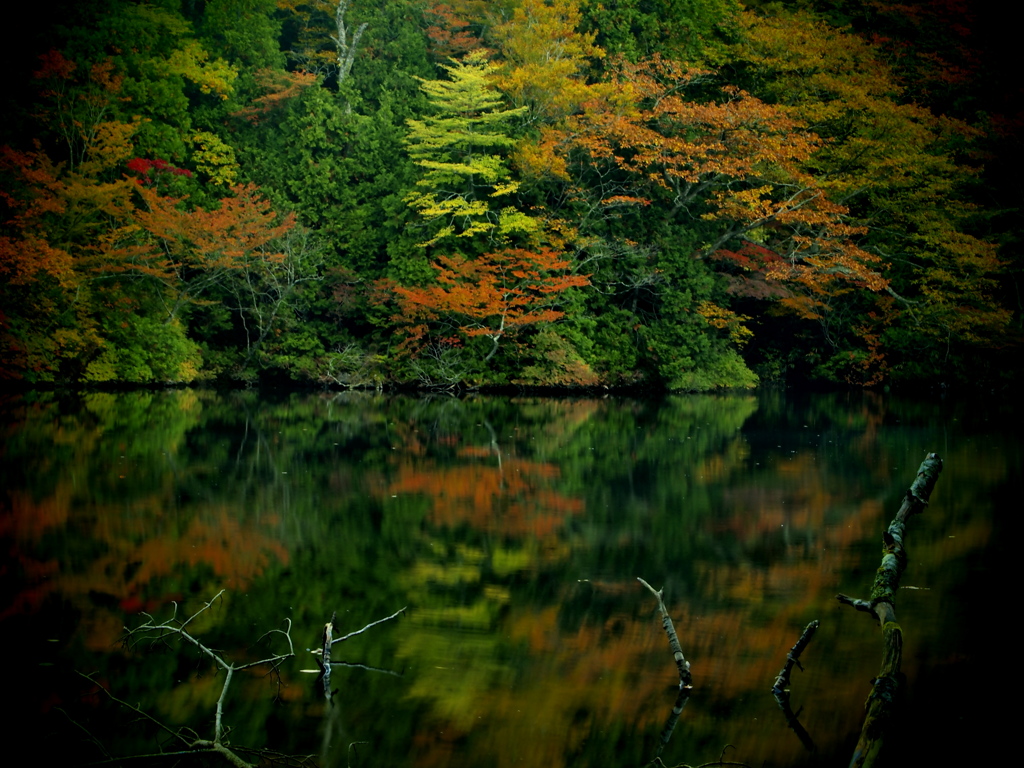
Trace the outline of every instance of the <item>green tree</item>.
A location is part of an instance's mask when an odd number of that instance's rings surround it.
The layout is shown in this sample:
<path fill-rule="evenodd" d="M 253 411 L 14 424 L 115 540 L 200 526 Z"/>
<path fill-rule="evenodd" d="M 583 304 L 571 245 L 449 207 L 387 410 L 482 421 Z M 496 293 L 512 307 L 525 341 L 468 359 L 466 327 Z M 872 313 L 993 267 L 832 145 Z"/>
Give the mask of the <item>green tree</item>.
<path fill-rule="evenodd" d="M 610 53 L 623 55 L 633 62 L 659 54 L 672 59 L 689 63 L 713 63 L 721 60 L 732 37 L 739 4 L 736 0 L 599 0 L 590 0 L 581 4 L 584 12 L 584 29 L 596 35 L 596 43 Z"/>
<path fill-rule="evenodd" d="M 416 183 L 417 189 L 407 195 L 406 200 L 426 224 L 429 234 L 423 245 L 431 246 L 453 238 L 471 239 L 482 235 L 486 241 L 533 235 L 537 228 L 537 223 L 509 202 L 520 185 L 512 177 L 504 155 L 516 142 L 509 132 L 511 120 L 524 112 L 526 108 L 503 109 L 503 97 L 490 84 L 497 66 L 488 62 L 484 52 L 473 51 L 463 60 L 444 67 L 450 77 L 446 80 L 425 80 L 420 83 L 434 114 L 408 121 L 408 153 L 424 174 Z"/>
<path fill-rule="evenodd" d="M 209 0 L 205 6 L 202 19 L 202 33 L 210 48 L 220 54 L 228 61 L 250 71 L 263 68 L 284 69 L 285 59 L 278 42 L 282 29 L 282 23 L 276 17 L 277 3 L 273 0 Z"/>

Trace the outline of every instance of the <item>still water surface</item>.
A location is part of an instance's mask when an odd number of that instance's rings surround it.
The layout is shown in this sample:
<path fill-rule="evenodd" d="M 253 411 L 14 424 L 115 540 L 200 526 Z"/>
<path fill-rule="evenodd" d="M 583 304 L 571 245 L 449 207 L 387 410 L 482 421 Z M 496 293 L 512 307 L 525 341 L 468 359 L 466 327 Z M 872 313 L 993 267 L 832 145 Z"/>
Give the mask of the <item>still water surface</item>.
<path fill-rule="evenodd" d="M 24 705 L 14 725 L 74 764 L 177 748 L 168 735 L 98 692 L 82 672 L 175 730 L 182 725 L 209 739 L 223 678 L 208 660 L 177 642 L 123 646 L 124 627 L 190 614 L 224 591 L 188 628 L 234 664 L 279 653 L 289 621 L 296 652 L 274 675 L 261 666 L 236 675 L 222 705 L 231 743 L 314 757 L 325 766 L 642 766 L 658 756 L 669 766 L 727 759 L 754 766 L 843 765 L 848 761 L 881 652 L 880 633 L 869 617 L 836 603 L 837 591 L 865 598 L 880 560 L 879 539 L 926 452 L 937 451 L 946 463 L 927 512 L 908 526 L 909 565 L 896 608 L 905 635 L 903 717 L 894 755 L 953 760 L 995 756 L 1009 713 L 990 698 L 1011 679 L 991 672 L 1009 645 L 1007 631 L 991 631 L 998 596 L 1011 590 L 1007 517 L 1024 495 L 1016 413 L 995 403 L 926 403 L 868 394 L 695 396 L 659 400 L 405 397 L 174 390 L 161 392 L 17 395 L 0 400 L 3 458 L 0 527 L 4 551 L 0 632 Z M 671 716 L 678 678 L 654 599 L 636 577 L 661 587 L 695 680 L 692 696 L 665 747 L 659 737 Z M 792 705 L 815 748 L 812 753 L 787 725 L 769 689 L 804 626 L 814 618 L 822 622 L 792 678 Z M 312 670 L 324 623 L 337 611 L 336 637 L 404 609 L 399 617 L 334 646 L 333 694 L 328 704 Z"/>

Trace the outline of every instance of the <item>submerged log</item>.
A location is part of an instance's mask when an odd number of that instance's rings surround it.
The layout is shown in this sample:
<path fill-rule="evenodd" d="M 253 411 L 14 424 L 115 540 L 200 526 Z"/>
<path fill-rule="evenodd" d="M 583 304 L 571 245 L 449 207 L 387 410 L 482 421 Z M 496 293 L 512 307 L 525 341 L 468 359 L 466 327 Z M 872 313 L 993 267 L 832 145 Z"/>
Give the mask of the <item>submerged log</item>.
<path fill-rule="evenodd" d="M 883 642 L 883 657 L 880 672 L 873 682 L 873 688 L 865 705 L 867 711 L 859 740 L 850 764 L 851 768 L 859 768 L 874 765 L 880 754 L 893 716 L 894 704 L 901 664 L 903 639 L 901 626 L 896 622 L 895 607 L 895 595 L 907 561 L 904 540 L 907 520 L 915 514 L 923 512 L 942 468 L 941 458 L 935 453 L 929 453 L 918 469 L 917 477 L 906 493 L 901 507 L 883 535 L 882 562 L 877 571 L 869 600 L 857 599 L 841 594 L 836 596 L 840 602 L 875 616 L 882 628 Z"/>

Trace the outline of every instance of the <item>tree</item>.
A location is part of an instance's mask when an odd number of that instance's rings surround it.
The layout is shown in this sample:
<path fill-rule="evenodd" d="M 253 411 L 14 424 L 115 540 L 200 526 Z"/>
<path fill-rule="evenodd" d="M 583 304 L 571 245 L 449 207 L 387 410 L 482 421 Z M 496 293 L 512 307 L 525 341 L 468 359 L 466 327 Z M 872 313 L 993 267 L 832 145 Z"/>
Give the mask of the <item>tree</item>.
<path fill-rule="evenodd" d="M 423 10 L 424 18 L 429 24 L 426 31 L 430 44 L 431 55 L 442 61 L 460 57 L 469 51 L 482 45 L 482 39 L 470 30 L 470 22 L 457 14 L 449 4 L 437 3 Z"/>
<path fill-rule="evenodd" d="M 419 288 L 408 288 L 396 285 L 391 286 L 398 299 L 400 310 L 394 321 L 407 327 L 406 344 L 419 344 L 431 331 L 430 324 L 456 330 L 465 339 L 480 337 L 488 339 L 491 345 L 484 359 L 485 364 L 493 358 L 503 337 L 514 334 L 524 327 L 553 322 L 565 314 L 553 306 L 558 295 L 572 288 L 590 284 L 586 277 L 569 273 L 570 262 L 548 248 L 536 252 L 519 249 L 506 249 L 471 259 L 456 255 L 440 257 L 435 267 L 438 271 L 437 284 Z"/>
<path fill-rule="evenodd" d="M 334 77 L 339 87 L 345 82 L 352 70 L 360 41 L 368 26 L 365 22 L 351 28 L 348 20 L 349 0 L 279 0 L 278 6 L 294 12 L 300 26 L 296 49 L 290 52 L 300 69 L 322 75 L 328 80 Z"/>
<path fill-rule="evenodd" d="M 693 63 L 713 63 L 721 60 L 727 47 L 739 8 L 736 0 L 608 0 L 586 3 L 584 7 L 584 28 L 597 33 L 596 42 L 610 53 L 622 55 L 633 62 L 659 55 L 679 61 Z"/>
<path fill-rule="evenodd" d="M 204 37 L 211 41 L 214 47 L 230 61 L 239 63 L 248 71 L 255 69 L 283 69 L 284 57 L 278 45 L 282 24 L 275 14 L 278 3 L 273 0 L 210 0 L 203 11 L 202 26 Z"/>
<path fill-rule="evenodd" d="M 497 67 L 486 60 L 486 53 L 474 50 L 462 60 L 444 68 L 449 74 L 449 80 L 421 80 L 421 86 L 436 114 L 408 121 L 407 149 L 414 162 L 426 171 L 417 183 L 418 189 L 407 196 L 406 201 L 431 226 L 432 232 L 423 245 L 430 246 L 454 237 L 472 238 L 478 235 L 499 240 L 515 234 L 528 235 L 536 230 L 536 222 L 510 204 L 496 210 L 492 200 L 505 199 L 518 189 L 518 183 L 510 180 L 510 172 L 500 151 L 514 146 L 515 140 L 506 132 L 511 119 L 525 111 L 525 107 L 502 109 L 503 97 L 491 87 L 490 80 Z"/>
<path fill-rule="evenodd" d="M 803 121 L 741 89 L 723 84 L 719 75 L 658 58 L 633 64 L 619 59 L 612 71 L 615 96 L 540 132 L 537 142 L 517 154 L 523 175 L 549 190 L 550 214 L 579 223 L 578 245 L 601 295 L 593 295 L 592 310 L 615 324 L 606 342 L 620 359 L 619 370 L 639 369 L 641 360 L 648 361 L 664 384 L 687 389 L 751 383 L 754 379 L 736 355 L 736 346 L 748 336 L 742 318 L 729 308 L 728 284 L 714 273 L 726 273 L 734 288 L 771 286 L 775 299 L 812 318 L 826 313 L 834 296 L 847 292 L 885 290 L 880 256 L 866 251 L 856 241 L 861 231 L 849 221 L 847 208 L 833 200 L 807 164 L 823 142 Z M 753 251 L 765 258 L 724 268 L 722 257 Z M 621 348 L 627 339 L 635 339 L 633 353 Z"/>
<path fill-rule="evenodd" d="M 106 346 L 97 318 L 103 316 L 103 305 L 118 288 L 96 281 L 97 269 L 107 263 L 120 238 L 132 232 L 132 182 L 117 173 L 132 151 L 131 141 L 139 124 L 115 119 L 122 80 L 107 60 L 82 69 L 60 52 L 51 51 L 41 57 L 41 66 L 33 78 L 41 87 L 37 116 L 43 123 L 42 135 L 51 141 L 52 152 L 62 159 L 57 163 L 38 139 L 31 151 L 0 148 L 0 217 L 0 290 L 9 326 L 4 343 L 16 368 L 8 374 L 40 381 L 63 377 L 78 378 L 90 359 Z"/>
<path fill-rule="evenodd" d="M 595 98 L 595 89 L 587 84 L 586 76 L 590 61 L 605 57 L 604 51 L 593 44 L 596 33 L 583 34 L 577 31 L 581 21 L 580 0 L 526 0 L 515 9 L 512 18 L 494 28 L 493 35 L 500 44 L 505 61 L 498 74 L 497 85 L 517 106 L 530 105 L 537 115 L 548 120 L 562 118 L 576 111 L 584 101 Z"/>
<path fill-rule="evenodd" d="M 126 250 L 124 260 L 107 268 L 109 272 L 133 272 L 157 279 L 166 289 L 166 317 L 175 318 L 186 305 L 201 298 L 212 286 L 222 283 L 229 272 L 247 269 L 253 259 L 263 262 L 280 262 L 285 259 L 282 253 L 266 253 L 263 247 L 288 233 L 295 225 L 295 214 L 288 214 L 280 220 L 270 203 L 252 184 L 233 187 L 231 196 L 222 198 L 218 209 L 210 211 L 201 209 L 183 210 L 181 200 L 161 196 L 149 188 L 140 187 L 138 191 L 147 208 L 135 215 L 139 225 L 152 239 L 155 246 L 132 247 Z"/>
<path fill-rule="evenodd" d="M 854 293 L 833 297 L 830 313 L 807 315 L 821 320 L 827 346 L 822 371 L 832 378 L 860 383 L 877 383 L 887 376 L 955 375 L 958 367 L 967 375 L 967 357 L 1005 342 L 1010 315 L 996 300 L 996 278 L 1002 266 L 996 246 L 975 234 L 982 212 L 966 198 L 977 175 L 977 160 L 971 154 L 980 132 L 961 121 L 941 116 L 906 100 L 903 86 L 875 47 L 806 13 L 761 17 L 747 13 L 741 17 L 746 40 L 737 53 L 755 88 L 795 118 L 804 121 L 825 139 L 802 164 L 825 192 L 848 208 L 847 222 L 859 232 L 859 249 L 884 262 L 885 289 L 877 294 Z"/>
<path fill-rule="evenodd" d="M 648 205 L 657 200 L 665 220 L 684 212 L 708 222 L 701 254 L 709 257 L 731 242 L 766 240 L 780 258 L 767 275 L 805 288 L 809 295 L 827 290 L 833 283 L 854 282 L 878 291 L 886 284 L 876 269 L 879 257 L 859 249 L 850 238 L 859 231 L 845 222 L 846 208 L 833 202 L 804 165 L 822 142 L 803 122 L 733 86 L 716 87 L 706 71 L 692 70 L 659 58 L 636 66 L 623 61 L 614 83 L 634 104 L 589 112 L 568 122 L 560 152 L 564 157 L 581 151 L 594 165 L 622 173 L 601 173 L 597 185 L 584 176 L 587 194 L 596 195 L 595 210 L 623 205 Z M 698 99 L 685 98 L 690 89 Z M 712 98 L 700 94 L 710 89 Z"/>

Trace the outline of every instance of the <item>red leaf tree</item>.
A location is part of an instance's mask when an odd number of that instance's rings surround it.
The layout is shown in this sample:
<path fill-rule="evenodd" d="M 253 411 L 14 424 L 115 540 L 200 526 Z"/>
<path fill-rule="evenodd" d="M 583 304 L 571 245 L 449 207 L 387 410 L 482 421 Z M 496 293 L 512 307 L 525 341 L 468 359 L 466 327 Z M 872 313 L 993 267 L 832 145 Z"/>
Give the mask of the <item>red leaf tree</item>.
<path fill-rule="evenodd" d="M 565 314 L 554 306 L 558 295 L 571 288 L 589 285 L 587 276 L 571 274 L 569 261 L 550 249 L 543 249 L 538 252 L 521 249 L 506 249 L 471 260 L 459 255 L 441 257 L 434 266 L 438 271 L 437 284 L 423 287 L 390 286 L 399 301 L 400 313 L 392 319 L 407 328 L 406 346 L 419 344 L 432 332 L 455 331 L 464 338 L 485 337 L 493 343 L 484 360 L 489 361 L 497 351 L 502 338 L 526 326 L 552 322 Z"/>

